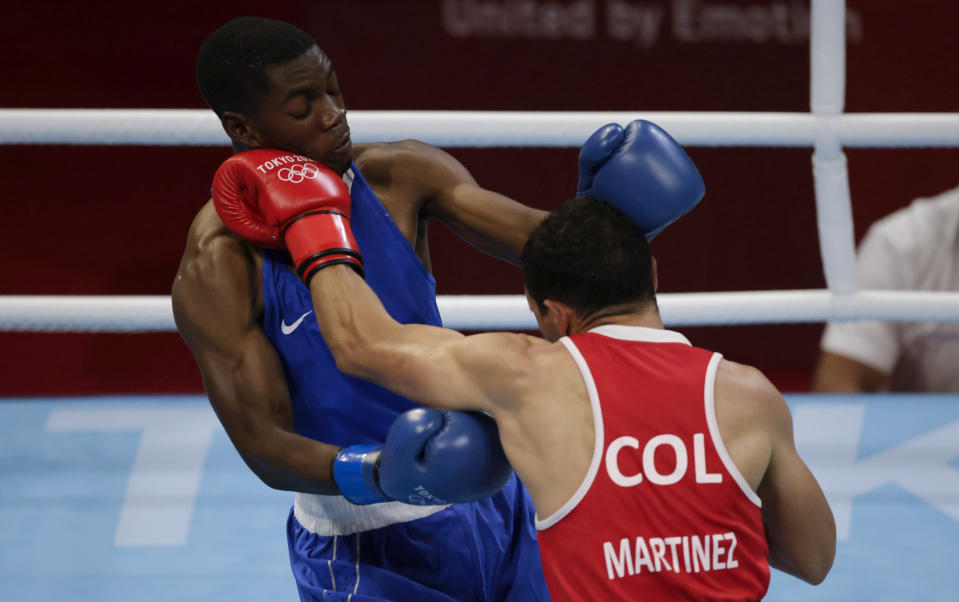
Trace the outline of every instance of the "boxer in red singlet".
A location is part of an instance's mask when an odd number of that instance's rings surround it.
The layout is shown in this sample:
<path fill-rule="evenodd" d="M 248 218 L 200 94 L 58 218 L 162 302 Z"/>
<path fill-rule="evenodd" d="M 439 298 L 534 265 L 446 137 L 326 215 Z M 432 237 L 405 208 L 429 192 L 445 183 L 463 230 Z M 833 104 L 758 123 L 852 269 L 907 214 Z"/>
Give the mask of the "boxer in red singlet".
<path fill-rule="evenodd" d="M 756 600 L 766 594 L 770 565 L 814 584 L 824 580 L 835 555 L 835 524 L 822 490 L 795 450 L 790 413 L 781 395 L 758 370 L 723 359 L 719 354 L 693 347 L 682 334 L 663 329 L 655 299 L 656 269 L 643 233 L 624 212 L 589 196 L 565 203 L 533 231 L 522 254 L 527 297 L 545 339 L 505 332 L 466 336 L 446 328 L 395 322 L 360 276 L 349 267 L 333 264 L 317 271 L 309 283 L 318 324 L 340 370 L 374 382 L 430 407 L 487 411 L 495 418 L 505 453 L 536 504 L 542 561 L 554 600 Z"/>

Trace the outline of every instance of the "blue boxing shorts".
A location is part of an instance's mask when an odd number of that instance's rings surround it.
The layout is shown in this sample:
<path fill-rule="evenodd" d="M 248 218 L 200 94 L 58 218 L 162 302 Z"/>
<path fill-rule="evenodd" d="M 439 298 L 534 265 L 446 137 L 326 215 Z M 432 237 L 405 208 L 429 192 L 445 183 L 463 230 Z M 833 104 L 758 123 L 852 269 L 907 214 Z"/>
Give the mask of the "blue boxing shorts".
<path fill-rule="evenodd" d="M 399 602 L 550 601 L 541 565 L 534 526 L 532 501 L 514 475 L 500 493 L 483 501 L 445 506 L 410 506 L 396 501 L 357 507 L 339 496 L 297 494 L 287 527 L 291 565 L 301 601 Z"/>

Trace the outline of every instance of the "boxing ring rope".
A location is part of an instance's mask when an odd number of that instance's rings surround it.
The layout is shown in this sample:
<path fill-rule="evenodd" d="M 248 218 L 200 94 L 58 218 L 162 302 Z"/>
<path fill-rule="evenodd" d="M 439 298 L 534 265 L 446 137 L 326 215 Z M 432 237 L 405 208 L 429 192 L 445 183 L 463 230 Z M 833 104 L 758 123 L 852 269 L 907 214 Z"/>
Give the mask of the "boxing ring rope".
<path fill-rule="evenodd" d="M 959 113 L 843 114 L 845 87 L 845 2 L 841 0 L 813 0 L 811 6 L 810 77 L 810 113 L 738 112 L 495 112 L 473 111 L 351 111 L 351 131 L 356 142 L 401 140 L 414 137 L 443 147 L 578 147 L 597 127 L 610 122 L 624 123 L 641 118 L 658 123 L 686 146 L 778 146 L 811 148 L 821 255 L 828 290 L 666 294 L 659 295 L 660 308 L 666 325 L 734 324 L 868 319 L 959 322 L 959 293 L 857 290 L 852 216 L 846 159 L 842 147 L 959 147 Z M 171 145 L 225 145 L 229 142 L 216 117 L 208 110 L 166 109 L 0 109 L 0 144 Z M 175 329 L 169 296 L 8 296 L 0 298 L 0 331 L 94 331 L 127 332 L 166 331 Z M 457 329 L 530 329 L 536 326 L 522 296 L 440 296 L 438 302 L 446 325 Z"/>
<path fill-rule="evenodd" d="M 683 293 L 661 294 L 657 297 L 663 321 L 668 326 L 693 326 L 722 324 L 791 323 L 873 319 L 896 321 L 924 321 L 959 322 L 959 292 L 872 291 L 863 290 L 838 296 L 827 290 L 798 290 L 794 291 L 754 291 L 711 293 Z M 159 332 L 175 330 L 170 296 L 0 296 L 0 331 L 35 332 Z M 537 325 L 522 295 L 446 295 L 438 297 L 438 304 L 445 326 L 461 330 L 479 330 L 502 329 L 535 330 Z"/>
<path fill-rule="evenodd" d="M 659 124 L 685 146 L 725 147 L 748 146 L 771 147 L 813 147 L 824 126 L 824 119 L 808 113 L 770 112 L 519 112 L 497 111 L 349 111 L 352 136 L 356 142 L 389 141 L 417 138 L 441 147 L 579 147 L 597 127 L 610 122 L 626 123 L 642 118 Z M 0 144 L 131 145 L 182 146 L 225 146 L 230 143 L 215 115 L 210 110 L 188 109 L 0 109 Z M 844 147 L 959 147 L 959 113 L 853 113 L 831 118 L 830 126 Z"/>

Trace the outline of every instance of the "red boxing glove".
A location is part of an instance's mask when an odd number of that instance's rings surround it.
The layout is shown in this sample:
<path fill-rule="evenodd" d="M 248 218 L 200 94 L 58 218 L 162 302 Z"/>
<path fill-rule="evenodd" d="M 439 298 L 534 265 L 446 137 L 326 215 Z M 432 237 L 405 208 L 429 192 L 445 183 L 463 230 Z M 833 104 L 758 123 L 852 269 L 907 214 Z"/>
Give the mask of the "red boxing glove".
<path fill-rule="evenodd" d="M 213 180 L 213 200 L 215 208 L 222 221 L 234 232 L 246 240 L 261 246 L 278 249 L 286 248 L 291 254 L 297 273 L 307 285 L 312 276 L 323 267 L 339 263 L 347 263 L 362 276 L 364 272 L 360 253 L 349 226 L 351 202 L 348 189 L 340 177 L 322 165 L 302 156 L 278 150 L 256 149 L 232 156 L 221 165 Z"/>

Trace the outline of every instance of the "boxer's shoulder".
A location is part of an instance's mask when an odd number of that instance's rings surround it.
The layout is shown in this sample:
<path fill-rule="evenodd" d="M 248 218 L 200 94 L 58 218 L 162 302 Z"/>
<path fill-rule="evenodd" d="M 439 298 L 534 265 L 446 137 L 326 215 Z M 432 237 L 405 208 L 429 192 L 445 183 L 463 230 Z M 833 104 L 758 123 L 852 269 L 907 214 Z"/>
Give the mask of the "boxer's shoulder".
<path fill-rule="evenodd" d="M 559 342 L 545 344 L 531 349 L 530 356 L 540 373 L 547 376 L 547 383 L 542 386 L 550 386 L 552 390 L 575 396 L 586 395 L 580 369 L 576 361 L 564 344 Z"/>
<path fill-rule="evenodd" d="M 435 195 L 444 188 L 466 180 L 473 181 L 468 171 L 451 155 L 439 148 L 418 140 L 405 140 L 394 142 L 383 142 L 368 144 L 359 144 L 354 146 L 354 159 L 360 170 L 372 187 L 402 189 L 410 192 L 412 196 L 422 200 Z"/>
<path fill-rule="evenodd" d="M 188 233 L 184 259 L 204 261 L 223 261 L 226 256 L 240 256 L 251 262 L 259 269 L 260 263 L 260 255 L 256 246 L 244 240 L 229 229 L 218 216 L 212 201 L 208 201 L 195 216 Z"/>
<path fill-rule="evenodd" d="M 417 140 L 409 139 L 399 141 L 356 144 L 353 147 L 353 158 L 365 176 L 373 177 L 386 175 L 410 169 L 439 160 L 446 153 L 433 145 Z"/>
<path fill-rule="evenodd" d="M 762 372 L 754 367 L 724 359 L 719 364 L 715 379 L 715 406 L 718 416 L 727 418 L 720 423 L 750 427 L 767 424 L 784 419 L 782 413 L 786 408 L 785 403 L 780 393 Z"/>
<path fill-rule="evenodd" d="M 505 356 L 519 361 L 534 363 L 544 352 L 548 353 L 552 345 L 547 341 L 541 338 L 520 333 L 502 332 L 485 332 L 462 339 L 457 343 L 467 354 L 491 354 L 497 364 L 506 364 L 511 362 L 504 361 Z"/>
<path fill-rule="evenodd" d="M 242 240 L 225 226 L 213 207 L 212 202 L 208 202 L 196 215 L 188 233 L 185 250 L 174 283 L 172 293 L 174 308 L 182 310 L 195 306 L 211 305 L 210 300 L 215 298 L 220 308 L 236 306 L 244 315 L 261 315 L 263 305 L 260 278 L 262 260 L 258 248 Z"/>
<path fill-rule="evenodd" d="M 507 364 L 514 368 L 520 367 L 540 374 L 557 369 L 562 369 L 576 364 L 562 343 L 553 343 L 540 337 L 517 333 L 501 332 L 489 332 L 468 337 L 475 342 L 482 341 L 481 346 L 492 358 L 498 364 Z M 477 349 L 479 345 L 471 347 Z"/>
<path fill-rule="evenodd" d="M 771 405 L 777 405 L 781 399 L 781 395 L 777 389 L 761 371 L 753 366 L 742 364 L 723 358 L 718 365 L 715 382 L 717 398 L 721 397 L 735 400 L 734 405 L 742 410 L 767 408 Z"/>
<path fill-rule="evenodd" d="M 570 390 L 571 383 L 574 387 L 579 377 L 575 364 L 562 344 L 550 342 L 538 337 L 515 333 L 493 332 L 473 335 L 464 340 L 459 350 L 446 349 L 439 352 L 456 354 L 462 352 L 460 360 L 472 364 L 479 374 L 492 379 L 504 388 L 510 390 L 512 399 L 525 399 L 527 391 L 538 391 Z"/>
<path fill-rule="evenodd" d="M 790 411 L 782 395 L 761 371 L 754 367 L 722 359 L 716 373 L 714 410 L 721 438 L 733 461 L 752 488 L 757 488 L 766 469 L 773 440 L 780 438 L 791 438 L 792 426 Z"/>

